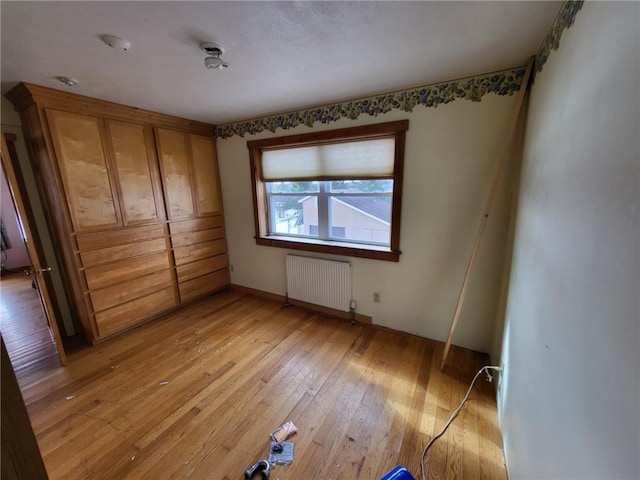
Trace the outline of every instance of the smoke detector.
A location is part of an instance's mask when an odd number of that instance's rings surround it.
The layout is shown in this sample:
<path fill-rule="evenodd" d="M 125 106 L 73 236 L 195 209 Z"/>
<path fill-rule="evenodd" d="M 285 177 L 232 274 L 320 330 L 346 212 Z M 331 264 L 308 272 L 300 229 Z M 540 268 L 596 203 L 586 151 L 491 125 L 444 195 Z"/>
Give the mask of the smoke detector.
<path fill-rule="evenodd" d="M 65 76 L 59 76 L 55 78 L 65 84 L 72 87 L 80 83 L 77 79 Z"/>
<path fill-rule="evenodd" d="M 225 52 L 224 48 L 220 45 L 212 42 L 204 42 L 199 45 L 200 49 L 206 54 L 208 55 L 204 61 L 206 69 L 218 69 L 222 70 L 224 68 L 229 67 L 229 64 L 221 59 L 220 56 Z"/>
<path fill-rule="evenodd" d="M 126 52 L 131 49 L 131 43 L 127 40 L 111 35 L 101 35 L 101 40 L 106 44 L 112 48 Z"/>

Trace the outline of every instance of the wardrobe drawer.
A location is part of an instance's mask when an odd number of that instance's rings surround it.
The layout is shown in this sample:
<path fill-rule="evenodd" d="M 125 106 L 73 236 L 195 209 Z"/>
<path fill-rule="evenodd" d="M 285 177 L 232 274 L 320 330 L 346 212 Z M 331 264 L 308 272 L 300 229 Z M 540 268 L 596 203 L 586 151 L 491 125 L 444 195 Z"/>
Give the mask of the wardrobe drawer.
<path fill-rule="evenodd" d="M 102 312 L 96 313 L 95 318 L 99 336 L 105 336 L 141 322 L 143 320 L 168 310 L 176 305 L 173 288 L 167 288 L 154 293 L 109 309 Z"/>
<path fill-rule="evenodd" d="M 166 252 L 166 242 L 164 238 L 156 238 L 158 239 L 149 240 L 125 245 L 121 245 L 85 252 L 81 250 L 80 255 L 83 266 L 86 268 L 106 263 L 156 252 Z"/>
<path fill-rule="evenodd" d="M 224 229 L 219 227 L 207 230 L 196 231 L 177 234 L 173 234 L 171 237 L 171 241 L 174 248 L 182 246 L 191 245 L 224 238 Z"/>
<path fill-rule="evenodd" d="M 183 282 L 205 274 L 211 273 L 226 267 L 228 263 L 228 258 L 226 254 L 215 256 L 176 267 L 177 272 L 178 282 Z"/>
<path fill-rule="evenodd" d="M 169 224 L 170 234 L 174 234 L 205 230 L 218 227 L 223 227 L 224 223 L 221 215 L 209 217 L 191 220 L 176 221 Z"/>
<path fill-rule="evenodd" d="M 169 259 L 166 252 L 160 252 L 154 254 L 131 258 L 110 263 L 91 268 L 85 269 L 85 277 L 90 291 L 103 288 L 117 284 L 120 284 L 154 272 L 170 268 Z"/>
<path fill-rule="evenodd" d="M 90 296 L 94 312 L 98 312 L 136 299 L 152 293 L 162 289 L 172 287 L 172 281 L 170 269 L 166 269 L 157 272 L 109 287 L 97 290 L 91 291 Z"/>
<path fill-rule="evenodd" d="M 203 243 L 181 247 L 174 248 L 174 255 L 176 266 L 221 254 L 226 253 L 226 243 L 224 239 L 219 239 Z"/>
<path fill-rule="evenodd" d="M 229 285 L 230 280 L 228 267 L 224 269 L 202 276 L 196 278 L 179 284 L 181 302 L 189 301 L 223 288 Z"/>
<path fill-rule="evenodd" d="M 164 228 L 162 224 L 156 224 L 140 227 L 134 227 L 91 233 L 77 235 L 76 240 L 80 251 L 96 250 L 111 247 L 117 245 L 123 245 L 131 243 L 144 241 L 155 238 L 164 238 Z"/>

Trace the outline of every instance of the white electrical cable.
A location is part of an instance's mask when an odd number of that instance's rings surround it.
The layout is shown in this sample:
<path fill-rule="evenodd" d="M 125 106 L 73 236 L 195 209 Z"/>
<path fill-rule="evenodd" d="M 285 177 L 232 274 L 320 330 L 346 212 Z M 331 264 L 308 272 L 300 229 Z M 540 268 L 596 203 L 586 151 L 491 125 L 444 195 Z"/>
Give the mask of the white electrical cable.
<path fill-rule="evenodd" d="M 421 472 L 422 480 L 426 480 L 424 458 L 427 451 L 435 441 L 437 439 L 442 436 L 464 405 L 477 379 L 484 370 L 488 376 L 488 381 L 492 382 L 493 378 L 489 372 L 489 370 L 502 371 L 502 367 L 498 366 L 484 366 L 475 375 L 465 395 L 460 404 L 453 412 L 439 433 L 432 437 L 426 445 L 421 456 Z"/>

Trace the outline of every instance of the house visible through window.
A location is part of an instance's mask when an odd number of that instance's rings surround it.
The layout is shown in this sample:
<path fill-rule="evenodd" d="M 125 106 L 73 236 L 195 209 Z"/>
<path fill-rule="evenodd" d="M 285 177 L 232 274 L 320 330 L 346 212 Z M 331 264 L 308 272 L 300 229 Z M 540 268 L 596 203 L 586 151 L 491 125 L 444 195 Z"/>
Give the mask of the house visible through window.
<path fill-rule="evenodd" d="M 399 240 L 404 134 L 408 127 L 408 120 L 376 125 L 248 142 L 252 167 L 257 244 L 295 249 L 397 261 L 399 254 Z"/>

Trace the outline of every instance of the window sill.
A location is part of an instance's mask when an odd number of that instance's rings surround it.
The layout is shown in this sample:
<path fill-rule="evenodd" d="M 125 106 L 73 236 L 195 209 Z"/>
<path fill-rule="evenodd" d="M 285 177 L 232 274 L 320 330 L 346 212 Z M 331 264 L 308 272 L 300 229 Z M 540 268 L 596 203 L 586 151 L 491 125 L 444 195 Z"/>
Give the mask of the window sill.
<path fill-rule="evenodd" d="M 294 238 L 281 236 L 258 237 L 255 242 L 259 245 L 290 249 L 347 256 L 380 260 L 398 262 L 400 253 L 399 251 L 392 251 L 386 247 L 342 242 L 328 241 L 304 238 Z"/>

